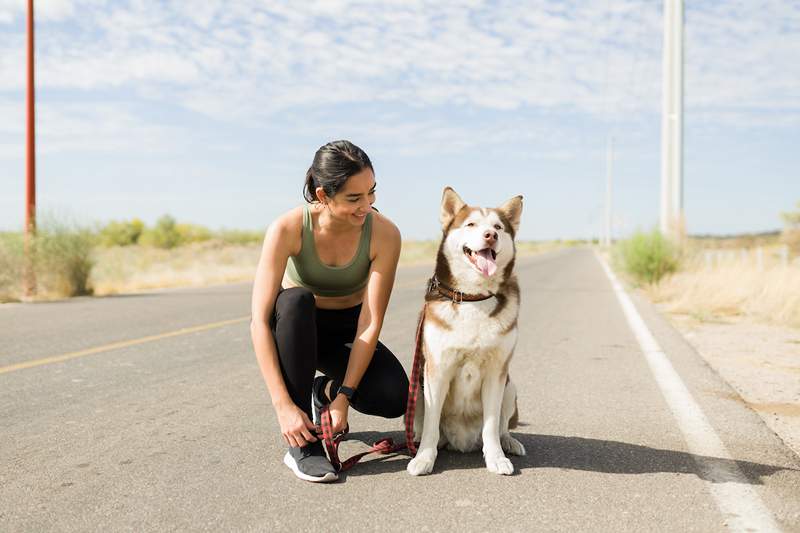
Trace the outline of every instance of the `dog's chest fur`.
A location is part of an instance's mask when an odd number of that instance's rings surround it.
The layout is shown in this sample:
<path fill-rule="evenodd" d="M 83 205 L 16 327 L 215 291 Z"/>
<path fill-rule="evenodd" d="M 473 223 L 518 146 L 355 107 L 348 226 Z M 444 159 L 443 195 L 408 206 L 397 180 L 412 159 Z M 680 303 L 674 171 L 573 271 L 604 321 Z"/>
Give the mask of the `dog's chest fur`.
<path fill-rule="evenodd" d="M 506 286 L 512 289 L 498 294 L 501 297 L 479 302 L 465 302 L 457 305 L 449 301 L 429 301 L 423 335 L 426 363 L 425 374 L 427 379 L 438 373 L 453 372 L 448 394 L 443 407 L 440 426 L 443 434 L 451 445 L 462 450 L 474 449 L 480 443 L 480 430 L 483 412 L 481 397 L 481 387 L 487 368 L 507 366 L 517 340 L 517 319 L 519 308 L 519 299 L 516 280 L 512 279 Z"/>
<path fill-rule="evenodd" d="M 500 294 L 501 301 L 495 298 L 478 302 L 465 302 L 457 305 L 449 301 L 429 301 L 424 332 L 425 345 L 432 356 L 441 360 L 432 362 L 437 366 L 457 363 L 467 358 L 476 362 L 480 359 L 493 358 L 492 353 L 505 344 L 506 337 L 516 336 L 516 322 L 518 314 L 519 302 L 517 294 Z"/>

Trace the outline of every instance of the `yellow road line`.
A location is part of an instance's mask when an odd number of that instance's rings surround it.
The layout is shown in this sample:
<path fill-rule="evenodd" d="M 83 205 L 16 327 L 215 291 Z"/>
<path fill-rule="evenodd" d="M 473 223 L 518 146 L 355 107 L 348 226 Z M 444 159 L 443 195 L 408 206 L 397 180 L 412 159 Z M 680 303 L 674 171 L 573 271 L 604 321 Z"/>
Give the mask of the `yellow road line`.
<path fill-rule="evenodd" d="M 63 361 L 80 357 L 146 343 L 171 337 L 204 331 L 250 320 L 249 316 L 187 328 L 184 328 L 174 331 L 151 336 L 108 344 L 88 349 L 11 365 L 0 367 L 0 374 Z"/>

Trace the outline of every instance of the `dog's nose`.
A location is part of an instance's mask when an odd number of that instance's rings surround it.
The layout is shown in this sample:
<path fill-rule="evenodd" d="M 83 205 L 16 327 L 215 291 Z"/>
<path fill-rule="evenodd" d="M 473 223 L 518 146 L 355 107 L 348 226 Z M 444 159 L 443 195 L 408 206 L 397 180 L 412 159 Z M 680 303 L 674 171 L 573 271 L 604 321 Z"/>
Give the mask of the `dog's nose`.
<path fill-rule="evenodd" d="M 486 231 L 484 234 L 484 239 L 488 241 L 493 242 L 497 240 L 498 236 L 497 232 L 493 231 Z"/>

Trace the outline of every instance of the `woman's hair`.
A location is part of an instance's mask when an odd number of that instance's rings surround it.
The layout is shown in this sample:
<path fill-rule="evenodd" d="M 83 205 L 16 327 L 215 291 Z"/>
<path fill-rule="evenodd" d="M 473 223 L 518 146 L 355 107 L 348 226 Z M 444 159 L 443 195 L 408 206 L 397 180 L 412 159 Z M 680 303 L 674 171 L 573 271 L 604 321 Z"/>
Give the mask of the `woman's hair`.
<path fill-rule="evenodd" d="M 305 200 L 310 203 L 317 201 L 316 188 L 321 187 L 329 197 L 334 196 L 345 184 L 350 177 L 368 168 L 374 172 L 372 164 L 368 156 L 361 148 L 346 140 L 338 140 L 326 144 L 317 150 L 312 164 L 307 173 L 303 192 Z"/>

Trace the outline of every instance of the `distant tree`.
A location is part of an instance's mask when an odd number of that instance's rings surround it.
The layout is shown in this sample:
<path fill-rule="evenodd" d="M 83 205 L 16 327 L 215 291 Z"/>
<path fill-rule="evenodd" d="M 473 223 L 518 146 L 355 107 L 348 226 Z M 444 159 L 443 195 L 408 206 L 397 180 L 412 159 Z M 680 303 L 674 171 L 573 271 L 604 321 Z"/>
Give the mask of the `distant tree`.
<path fill-rule="evenodd" d="M 781 213 L 781 217 L 784 221 L 785 227 L 780 240 L 785 244 L 789 246 L 791 253 L 796 256 L 800 255 L 800 200 L 796 205 L 798 210 Z"/>
<path fill-rule="evenodd" d="M 153 246 L 168 249 L 180 245 L 182 239 L 177 227 L 176 220 L 171 216 L 167 214 L 159 218 L 154 228 L 145 230 L 139 239 L 139 243 L 146 246 Z"/>
<path fill-rule="evenodd" d="M 800 201 L 798 201 L 796 205 L 798 210 L 792 211 L 784 212 L 780 215 L 789 230 L 800 229 Z"/>
<path fill-rule="evenodd" d="M 99 235 L 100 243 L 105 246 L 125 246 L 137 244 L 139 238 L 144 230 L 144 224 L 140 219 L 135 218 L 130 221 L 112 221 L 102 228 Z"/>

